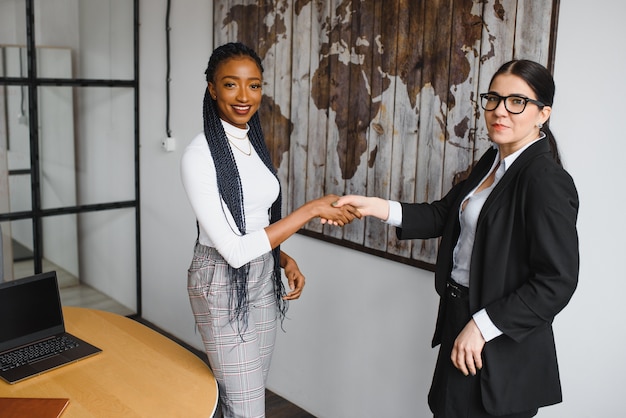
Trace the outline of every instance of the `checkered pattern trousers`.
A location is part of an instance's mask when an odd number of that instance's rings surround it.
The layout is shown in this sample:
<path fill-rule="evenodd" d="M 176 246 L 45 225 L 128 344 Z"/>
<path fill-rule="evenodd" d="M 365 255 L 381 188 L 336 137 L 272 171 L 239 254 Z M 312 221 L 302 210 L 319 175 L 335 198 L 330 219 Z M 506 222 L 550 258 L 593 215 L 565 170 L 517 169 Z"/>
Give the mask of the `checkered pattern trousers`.
<path fill-rule="evenodd" d="M 220 404 L 224 418 L 237 417 L 265 417 L 265 384 L 269 369 L 276 336 L 278 313 L 274 288 L 273 269 L 274 262 L 271 252 L 251 261 L 248 279 L 249 314 L 247 328 L 235 320 L 231 321 L 232 308 L 229 304 L 230 280 L 227 263 L 215 249 L 197 243 L 194 250 L 194 256 L 188 272 L 188 293 L 196 324 L 202 338 L 209 362 L 219 386 Z"/>

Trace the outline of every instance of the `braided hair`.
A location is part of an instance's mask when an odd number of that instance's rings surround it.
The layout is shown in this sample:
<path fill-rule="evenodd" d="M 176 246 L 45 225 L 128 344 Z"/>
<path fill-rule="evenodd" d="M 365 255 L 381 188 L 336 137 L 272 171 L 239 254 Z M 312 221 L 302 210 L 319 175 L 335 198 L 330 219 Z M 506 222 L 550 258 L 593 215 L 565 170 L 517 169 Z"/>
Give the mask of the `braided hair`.
<path fill-rule="evenodd" d="M 203 106 L 204 132 L 215 165 L 219 195 L 233 216 L 239 234 L 245 235 L 246 231 L 244 207 L 244 196 L 240 177 L 232 150 L 228 143 L 225 131 L 218 113 L 216 101 L 211 97 L 207 87 L 205 94 Z M 240 334 L 247 328 L 247 324 L 249 308 L 247 287 L 249 270 L 249 262 L 240 268 L 228 267 L 231 280 L 230 305 L 233 309 L 231 315 L 231 321 L 237 321 Z M 217 67 L 223 62 L 234 57 L 246 56 L 252 58 L 257 64 L 262 74 L 263 70 L 260 57 L 250 48 L 240 43 L 228 43 L 217 48 L 212 54 L 205 72 L 207 82 L 214 82 L 214 78 Z M 249 129 L 248 136 L 253 147 L 265 165 L 278 179 L 276 170 L 272 163 L 262 130 L 258 113 L 257 111 L 248 122 Z M 278 245 L 272 252 L 274 263 L 274 275 L 276 299 L 281 322 L 284 318 L 289 303 L 282 298 L 285 292 L 280 269 L 280 249 Z M 270 224 L 278 221 L 281 217 L 282 196 L 279 188 L 279 194 L 277 200 L 273 202 L 270 211 Z"/>

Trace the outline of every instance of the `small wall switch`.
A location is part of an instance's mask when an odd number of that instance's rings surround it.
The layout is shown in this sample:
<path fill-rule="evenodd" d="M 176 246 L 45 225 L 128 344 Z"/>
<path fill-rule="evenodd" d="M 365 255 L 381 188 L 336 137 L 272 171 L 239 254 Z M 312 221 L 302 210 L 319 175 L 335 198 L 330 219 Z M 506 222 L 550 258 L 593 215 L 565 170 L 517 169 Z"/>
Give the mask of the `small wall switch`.
<path fill-rule="evenodd" d="M 162 147 L 164 151 L 169 152 L 173 152 L 176 148 L 176 142 L 175 138 L 171 137 L 167 137 L 165 138 L 164 138 L 161 144 Z"/>

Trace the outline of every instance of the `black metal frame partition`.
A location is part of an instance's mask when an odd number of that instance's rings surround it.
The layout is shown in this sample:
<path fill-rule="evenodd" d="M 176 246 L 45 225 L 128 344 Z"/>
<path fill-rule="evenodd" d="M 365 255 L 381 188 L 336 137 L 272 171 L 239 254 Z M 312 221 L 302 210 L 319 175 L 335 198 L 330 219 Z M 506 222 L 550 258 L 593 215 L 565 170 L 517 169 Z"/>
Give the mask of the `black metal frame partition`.
<path fill-rule="evenodd" d="M 34 0 L 25 0 L 26 8 L 27 54 L 28 71 L 26 79 L 19 77 L 0 77 L 0 85 L 19 85 L 28 87 L 29 110 L 30 162 L 31 189 L 32 209 L 27 211 L 0 214 L 0 222 L 32 219 L 34 270 L 36 274 L 42 272 L 43 247 L 42 228 L 42 218 L 55 215 L 74 214 L 124 208 L 135 208 L 136 278 L 136 293 L 137 315 L 141 316 L 142 309 L 141 298 L 140 184 L 139 153 L 139 0 L 133 0 L 133 43 L 134 47 L 133 62 L 133 80 L 72 79 L 37 78 L 37 63 L 35 49 L 35 29 Z M 135 196 L 134 200 L 122 201 L 48 209 L 43 209 L 41 204 L 39 152 L 38 115 L 38 100 L 37 89 L 41 86 L 96 87 L 121 87 L 134 89 L 134 160 L 135 164 L 134 179 Z M 9 174 L 21 174 L 16 171 L 10 171 Z"/>

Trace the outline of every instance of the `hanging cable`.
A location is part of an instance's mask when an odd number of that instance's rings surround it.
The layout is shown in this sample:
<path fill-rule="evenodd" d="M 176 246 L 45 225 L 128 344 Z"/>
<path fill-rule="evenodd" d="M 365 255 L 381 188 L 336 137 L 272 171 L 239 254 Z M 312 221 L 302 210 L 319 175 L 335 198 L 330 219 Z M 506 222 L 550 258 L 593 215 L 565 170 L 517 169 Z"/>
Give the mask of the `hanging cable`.
<path fill-rule="evenodd" d="M 171 0 L 167 0 L 166 19 L 166 74 L 166 137 L 171 137 L 170 122 L 170 67 L 170 30 L 171 30 L 169 22 L 170 22 L 170 16 Z"/>
<path fill-rule="evenodd" d="M 25 107 L 26 94 L 25 93 L 25 86 L 21 84 L 20 89 L 20 113 L 18 116 L 18 121 L 20 124 L 27 125 L 28 123 Z M 24 78 L 24 68 L 22 56 L 22 53 L 26 54 L 25 48 L 19 48 L 18 53 L 20 73 L 20 78 Z"/>

